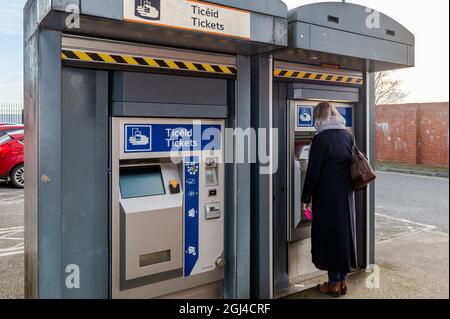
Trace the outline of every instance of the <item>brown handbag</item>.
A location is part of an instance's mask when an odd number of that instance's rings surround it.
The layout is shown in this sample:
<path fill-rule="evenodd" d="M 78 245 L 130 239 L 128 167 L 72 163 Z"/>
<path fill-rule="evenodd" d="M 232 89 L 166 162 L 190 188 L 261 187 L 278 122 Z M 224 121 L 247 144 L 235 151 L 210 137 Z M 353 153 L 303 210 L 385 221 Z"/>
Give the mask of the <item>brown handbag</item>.
<path fill-rule="evenodd" d="M 375 181 L 376 177 L 375 172 L 370 163 L 366 154 L 362 153 L 357 146 L 354 136 L 353 137 L 353 151 L 351 167 L 351 175 L 353 186 L 355 190 L 361 190 L 368 186 L 371 182 Z"/>

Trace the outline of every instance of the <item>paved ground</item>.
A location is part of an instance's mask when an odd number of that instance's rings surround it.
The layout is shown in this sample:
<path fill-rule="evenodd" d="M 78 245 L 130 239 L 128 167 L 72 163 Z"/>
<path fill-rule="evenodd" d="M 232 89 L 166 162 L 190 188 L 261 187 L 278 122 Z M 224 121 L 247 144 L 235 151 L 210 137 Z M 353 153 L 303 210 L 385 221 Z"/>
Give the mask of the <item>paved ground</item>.
<path fill-rule="evenodd" d="M 444 179 L 379 172 L 377 184 L 377 259 L 379 276 L 363 273 L 355 275 L 350 278 L 349 298 L 449 298 L 449 195 L 449 179 Z M 23 191 L 10 188 L 0 183 L 0 298 L 23 298 Z M 324 298 L 311 290 L 293 296 L 290 298 Z M 370 289 L 365 285 L 368 279 L 379 278 L 379 288 Z M 370 285 L 377 286 L 378 282 L 374 280 Z"/>
<path fill-rule="evenodd" d="M 378 172 L 378 178 L 376 186 L 376 193 L 377 197 L 376 206 L 376 213 L 429 225 L 437 226 L 439 231 L 445 232 L 449 233 L 449 179 L 445 178 L 428 177 L 408 175 L 393 173 Z"/>
<path fill-rule="evenodd" d="M 377 268 L 375 272 L 361 273 L 352 276 L 349 280 L 349 293 L 345 298 L 353 299 L 382 298 L 389 298 L 414 299 L 418 298 L 433 299 L 449 299 L 449 180 L 444 178 L 425 177 L 390 173 L 378 172 L 376 199 L 376 235 L 377 239 L 376 250 L 376 258 Z M 329 298 L 320 295 L 314 289 L 289 297 L 292 298 Z M 322 281 L 327 281 L 325 276 Z"/>
<path fill-rule="evenodd" d="M 372 272 L 365 273 L 363 272 L 350 276 L 348 285 L 349 289 L 348 295 L 342 299 L 449 299 L 449 234 L 432 230 L 428 227 L 421 227 L 416 224 L 410 224 L 406 222 L 378 217 L 380 224 L 392 223 L 394 221 L 395 226 L 384 232 L 390 235 L 378 240 L 376 256 L 377 268 Z M 315 288 L 289 297 L 291 299 L 328 299 L 331 297 L 320 295 Z M 326 275 L 321 279 L 326 282 Z M 378 229 L 383 228 L 379 224 Z"/>
<path fill-rule="evenodd" d="M 23 298 L 23 242 L 24 235 L 23 224 L 23 190 L 20 190 L 8 187 L 3 183 L 0 183 L 0 298 Z"/>

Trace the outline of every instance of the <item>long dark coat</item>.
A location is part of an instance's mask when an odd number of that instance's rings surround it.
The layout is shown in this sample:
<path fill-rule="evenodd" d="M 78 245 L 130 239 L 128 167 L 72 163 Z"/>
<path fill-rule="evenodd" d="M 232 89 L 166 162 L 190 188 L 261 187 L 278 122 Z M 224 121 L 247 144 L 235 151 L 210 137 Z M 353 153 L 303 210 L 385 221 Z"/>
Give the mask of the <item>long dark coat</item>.
<path fill-rule="evenodd" d="M 351 180 L 350 169 L 352 156 L 353 138 L 349 130 L 327 130 L 315 136 L 311 147 L 309 164 L 302 196 L 302 203 L 312 203 L 313 218 L 312 229 L 312 257 L 314 265 L 321 270 L 348 273 L 356 269 L 357 263 L 356 234 L 356 221 L 354 193 Z"/>

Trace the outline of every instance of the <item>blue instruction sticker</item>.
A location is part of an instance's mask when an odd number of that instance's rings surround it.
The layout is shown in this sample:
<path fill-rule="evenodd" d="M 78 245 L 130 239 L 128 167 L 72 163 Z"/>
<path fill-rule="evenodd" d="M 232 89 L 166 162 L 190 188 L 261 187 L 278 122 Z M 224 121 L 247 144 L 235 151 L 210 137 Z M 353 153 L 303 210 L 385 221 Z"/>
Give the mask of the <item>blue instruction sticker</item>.
<path fill-rule="evenodd" d="M 353 108 L 349 107 L 339 107 L 335 109 L 343 116 L 346 121 L 346 127 L 350 128 L 353 127 Z"/>
<path fill-rule="evenodd" d="M 152 152 L 152 125 L 125 125 L 125 153 L 134 152 Z"/>
<path fill-rule="evenodd" d="M 184 273 L 185 277 L 190 276 L 199 258 L 199 174 L 200 166 L 198 157 L 188 157 L 184 159 L 185 201 L 185 214 L 184 218 L 185 222 L 185 260 Z"/>
<path fill-rule="evenodd" d="M 298 106 L 298 121 L 297 126 L 300 127 L 314 127 L 314 107 L 312 106 Z"/>

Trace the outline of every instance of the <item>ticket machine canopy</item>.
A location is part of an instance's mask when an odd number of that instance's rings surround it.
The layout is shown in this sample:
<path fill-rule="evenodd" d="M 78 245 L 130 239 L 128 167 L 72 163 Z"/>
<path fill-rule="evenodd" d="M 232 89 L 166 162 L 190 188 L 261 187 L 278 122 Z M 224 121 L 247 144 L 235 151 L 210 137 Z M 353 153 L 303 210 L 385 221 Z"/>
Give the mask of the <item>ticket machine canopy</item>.
<path fill-rule="evenodd" d="M 360 5 L 340 2 L 323 2 L 302 6 L 290 11 L 288 16 L 289 30 L 289 49 L 283 50 L 276 55 L 276 59 L 293 62 L 317 65 L 333 65 L 352 70 L 375 72 L 410 67 L 414 66 L 414 54 L 415 40 L 414 35 L 399 23 L 386 15 Z"/>
<path fill-rule="evenodd" d="M 103 38 L 111 38 L 130 42 L 151 43 L 155 45 L 159 45 L 245 55 L 267 52 L 278 48 L 287 46 L 287 6 L 280 0 L 249 0 L 245 1 L 231 0 L 194 1 L 178 0 L 77 0 L 55 1 L 36 1 L 29 0 L 25 8 L 25 12 L 38 3 L 36 22 L 43 27 L 72 34 Z M 80 14 L 80 19 L 71 26 L 66 25 L 73 14 Z M 35 27 L 35 23 L 27 25 L 30 30 Z"/>

